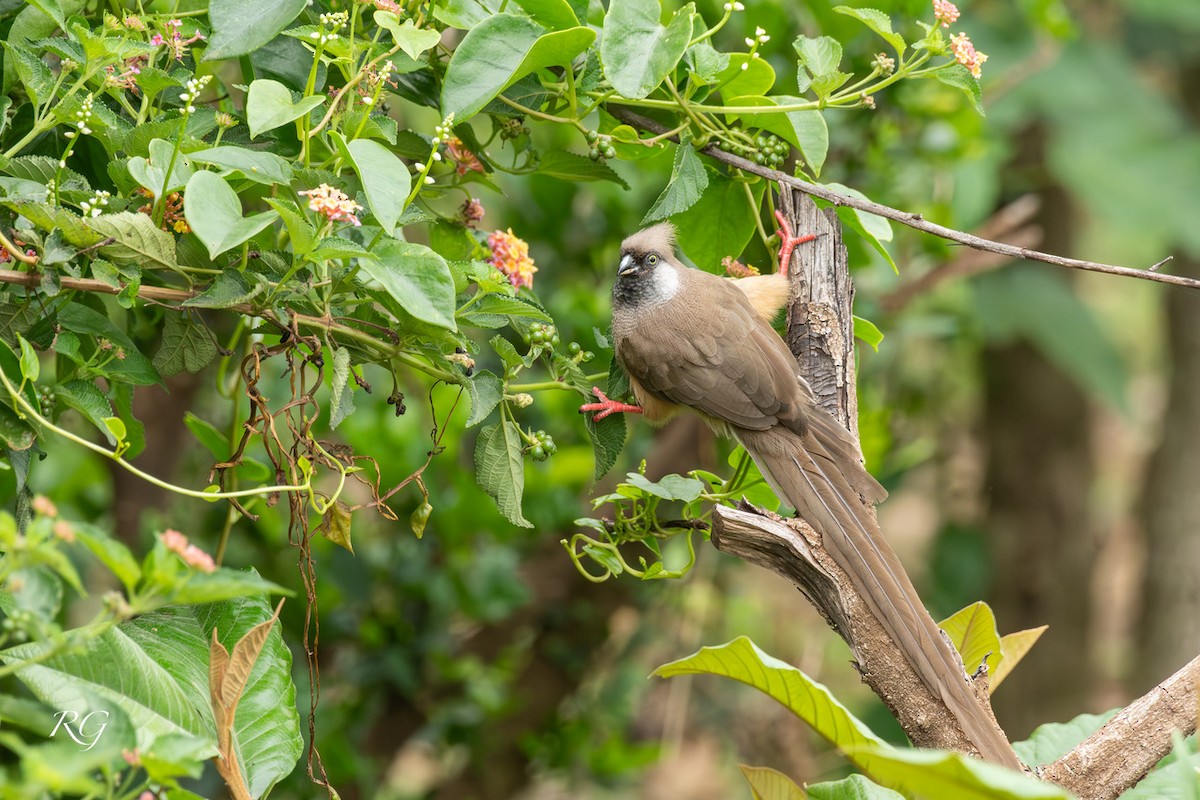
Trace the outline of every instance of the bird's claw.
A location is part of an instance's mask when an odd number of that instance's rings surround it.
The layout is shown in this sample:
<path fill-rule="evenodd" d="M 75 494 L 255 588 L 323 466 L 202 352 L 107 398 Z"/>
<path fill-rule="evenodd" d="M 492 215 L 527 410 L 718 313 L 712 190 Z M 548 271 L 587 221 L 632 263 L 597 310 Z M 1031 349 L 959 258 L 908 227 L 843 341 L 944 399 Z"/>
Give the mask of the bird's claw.
<path fill-rule="evenodd" d="M 615 413 L 625 412 L 630 413 L 639 413 L 643 410 L 638 406 L 612 400 L 598 387 L 593 387 L 592 393 L 598 398 L 599 402 L 581 405 L 579 409 L 580 413 L 592 411 L 600 412 L 593 417 L 593 421 L 599 421 Z"/>
<path fill-rule="evenodd" d="M 809 234 L 802 236 L 795 236 L 789 223 L 783 213 L 778 208 L 775 212 L 775 216 L 780 225 L 779 236 L 781 240 L 780 255 L 779 253 L 780 263 L 779 272 L 786 276 L 789 268 L 793 249 L 799 244 L 815 240 L 818 237 L 814 234 Z"/>

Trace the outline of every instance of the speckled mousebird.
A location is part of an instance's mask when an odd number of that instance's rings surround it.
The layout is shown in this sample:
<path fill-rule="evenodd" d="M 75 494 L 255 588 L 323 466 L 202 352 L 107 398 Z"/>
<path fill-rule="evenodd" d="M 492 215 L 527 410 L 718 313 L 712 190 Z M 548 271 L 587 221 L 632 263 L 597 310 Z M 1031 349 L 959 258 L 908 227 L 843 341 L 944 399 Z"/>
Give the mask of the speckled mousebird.
<path fill-rule="evenodd" d="M 643 230 L 624 240 L 612 295 L 612 330 L 615 356 L 628 375 L 638 406 L 611 400 L 595 389 L 599 402 L 582 406 L 581 411 L 598 411 L 597 418 L 618 412 L 640 412 L 652 423 L 662 423 L 686 408 L 696 412 L 719 434 L 732 436 L 744 446 L 778 496 L 821 534 L 825 548 L 847 574 L 929 690 L 952 710 L 967 737 L 986 759 L 1020 768 L 1012 750 L 975 697 L 957 657 L 927 613 L 889 544 L 883 539 L 871 506 L 883 500 L 887 493 L 865 469 L 851 434 L 817 403 L 790 350 L 769 323 L 789 297 L 786 272 L 733 281 L 682 265 L 675 255 L 675 231 L 666 222 Z M 786 244 L 797 243 L 788 230 Z"/>

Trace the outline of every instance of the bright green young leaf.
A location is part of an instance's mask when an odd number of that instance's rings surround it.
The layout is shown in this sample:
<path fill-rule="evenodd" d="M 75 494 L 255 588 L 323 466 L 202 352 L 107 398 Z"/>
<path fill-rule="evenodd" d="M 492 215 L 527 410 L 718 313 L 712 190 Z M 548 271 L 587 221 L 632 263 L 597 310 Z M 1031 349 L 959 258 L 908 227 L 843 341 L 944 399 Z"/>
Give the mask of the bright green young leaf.
<path fill-rule="evenodd" d="M 251 83 L 247 94 L 246 111 L 249 132 L 252 139 L 262 133 L 276 128 L 302 117 L 324 103 L 325 99 L 324 95 L 315 95 L 303 98 L 297 102 L 293 102 L 291 91 L 285 86 L 277 81 L 266 79 L 258 79 Z"/>
<path fill-rule="evenodd" d="M 242 147 L 225 145 L 193 152 L 187 155 L 192 162 L 211 165 L 232 172 L 236 171 L 249 180 L 267 185 L 288 184 L 292 179 L 292 167 L 290 162 L 274 153 L 252 150 Z"/>
<path fill-rule="evenodd" d="M 841 780 L 816 784 L 809 784 L 805 787 L 810 800 L 904 800 L 903 796 L 892 790 L 878 785 L 862 775 L 855 774 Z"/>
<path fill-rule="evenodd" d="M 678 232 L 680 244 L 685 254 L 698 266 L 711 272 L 722 273 L 721 260 L 726 256 L 739 256 L 754 233 L 757 210 L 764 188 L 761 182 L 750 187 L 748 198 L 745 184 L 713 174 L 700 200 L 686 211 L 672 218 Z"/>
<path fill-rule="evenodd" d="M 801 35 L 794 41 L 793 46 L 799 58 L 801 64 L 816 78 L 836 72 L 842 57 L 842 45 L 835 39 L 828 36 L 813 38 Z"/>
<path fill-rule="evenodd" d="M 644 98 L 657 88 L 680 61 L 691 39 L 693 5 L 689 4 L 677 11 L 665 28 L 659 23 L 662 9 L 658 0 L 612 0 L 605 21 L 600 53 L 605 75 L 616 90 L 625 97 L 636 99 Z"/>
<path fill-rule="evenodd" d="M 804 790 L 788 777 L 779 771 L 765 767 L 752 767 L 745 765 L 738 766 L 750 786 L 754 800 L 805 800 L 806 796 Z"/>
<path fill-rule="evenodd" d="M 214 0 L 208 6 L 212 32 L 205 55 L 205 60 L 216 60 L 240 56 L 250 53 L 268 43 L 297 17 L 306 6 L 306 0 Z"/>
<path fill-rule="evenodd" d="M 757 96 L 766 95 L 774 85 L 776 80 L 775 71 L 765 59 L 751 57 L 745 53 L 729 53 L 728 63 L 716 77 L 716 82 L 721 88 L 722 97 L 737 98 L 744 96 Z M 729 100 L 726 105 L 739 105 L 742 103 Z"/>
<path fill-rule="evenodd" d="M 578 27 L 552 33 L 528 18 L 507 14 L 495 14 L 470 30 L 456 49 L 448 66 L 442 89 L 441 101 L 444 114 L 454 114 L 456 122 L 462 122 L 474 115 L 505 89 L 524 76 L 544 67 L 566 65 L 594 42 L 595 34 L 590 28 Z"/>
<path fill-rule="evenodd" d="M 987 604 L 980 601 L 966 607 L 939 623 L 939 627 L 948 634 L 952 642 L 962 658 L 967 674 L 973 674 L 986 659 L 989 674 L 994 673 L 1001 658 L 1001 646 L 993 612 Z"/>
<path fill-rule="evenodd" d="M 854 334 L 855 338 L 860 340 L 871 346 L 873 350 L 878 351 L 878 347 L 884 338 L 883 332 L 873 323 L 869 320 L 855 315 L 853 318 Z"/>
<path fill-rule="evenodd" d="M 297 257 L 303 256 L 311 252 L 316 242 L 316 229 L 296 204 L 289 200 L 267 198 L 266 202 L 278 213 L 286 226 L 293 250 Z"/>
<path fill-rule="evenodd" d="M 17 338 L 20 350 L 20 354 L 19 358 L 22 377 L 26 380 L 32 382 L 36 382 L 40 373 L 40 360 L 36 352 L 28 341 L 17 332 Z"/>
<path fill-rule="evenodd" d="M 255 214 L 249 217 L 243 217 L 240 199 L 226 181 L 214 173 L 203 171 L 194 174 L 185 189 L 189 201 L 185 206 L 186 219 L 193 232 L 207 248 L 209 257 L 213 258 L 245 242 L 272 223 L 278 216 L 274 210 Z"/>
<path fill-rule="evenodd" d="M 480 487 L 494 498 L 501 513 L 513 524 L 522 527 L 532 527 L 532 523 L 524 518 L 521 506 L 524 487 L 524 464 L 522 454 L 523 444 L 518 427 L 505 419 L 481 430 L 477 438 L 475 454 L 476 479 Z"/>
<path fill-rule="evenodd" d="M 432 13 L 435 18 L 451 27 L 466 31 L 470 30 L 499 12 L 503 0 L 444 0 L 433 5 Z"/>
<path fill-rule="evenodd" d="M 825 686 L 812 680 L 800 670 L 763 652 L 747 637 L 741 636 L 723 645 L 702 648 L 695 654 L 659 667 L 651 675 L 665 678 L 688 674 L 710 674 L 731 678 L 761 691 L 779 702 L 811 726 L 818 734 L 843 751 L 866 753 L 889 747 L 839 702 Z M 863 765 L 858 757 L 851 755 L 851 760 Z"/>
<path fill-rule="evenodd" d="M 424 245 L 388 239 L 378 245 L 373 252 L 378 260 L 363 259 L 359 263 L 359 270 L 372 278 L 412 316 L 427 323 L 451 330 L 456 330 L 454 292 L 454 283 L 449 267 L 441 256 Z"/>
<path fill-rule="evenodd" d="M 357 139 L 347 143 L 340 134 L 334 133 L 333 140 L 359 176 L 372 214 L 387 234 L 391 236 L 402 212 L 411 187 L 411 176 L 405 164 L 387 148 L 376 142 L 365 139 Z"/>
<path fill-rule="evenodd" d="M 134 179 L 155 197 L 160 197 L 183 188 L 195 170 L 188 155 L 176 152 L 174 142 L 156 138 L 149 143 L 150 154 L 149 158 L 137 156 L 128 160 L 127 166 Z"/>
<path fill-rule="evenodd" d="M 902 56 L 906 47 L 904 38 L 893 31 L 891 19 L 886 13 L 874 8 L 854 8 L 846 6 L 838 6 L 831 9 L 836 13 L 842 14 L 858 20 L 884 39 L 895 49 L 898 56 Z"/>
<path fill-rule="evenodd" d="M 373 15 L 375 23 L 389 31 L 397 45 L 412 59 L 417 59 L 425 52 L 437 45 L 442 35 L 437 30 L 429 28 L 418 28 L 410 17 L 401 24 L 397 15 L 389 11 L 376 10 Z"/>
<path fill-rule="evenodd" d="M 1004 635 L 1000 638 L 1002 656 L 1001 660 L 989 682 L 989 694 L 994 693 L 999 686 L 1020 662 L 1047 629 L 1047 624 L 1038 627 Z"/>
<path fill-rule="evenodd" d="M 709 182 L 706 168 L 692 146 L 686 141 L 677 146 L 671 177 L 667 186 L 642 220 L 643 225 L 658 221 L 682 213 L 697 203 L 707 187 Z"/>

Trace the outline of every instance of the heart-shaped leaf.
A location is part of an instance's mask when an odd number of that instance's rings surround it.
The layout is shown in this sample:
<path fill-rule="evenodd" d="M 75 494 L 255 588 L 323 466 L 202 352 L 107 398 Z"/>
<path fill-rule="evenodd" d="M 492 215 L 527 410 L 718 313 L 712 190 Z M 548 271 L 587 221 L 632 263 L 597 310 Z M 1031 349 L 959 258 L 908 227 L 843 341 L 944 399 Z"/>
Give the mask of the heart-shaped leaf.
<path fill-rule="evenodd" d="M 206 246 L 210 258 L 214 259 L 219 255 L 245 242 L 273 222 L 279 216 L 274 210 L 243 217 L 240 200 L 235 192 L 222 178 L 211 172 L 203 171 L 194 174 L 186 186 L 187 203 L 185 207 L 186 220 L 194 233 Z"/>
<path fill-rule="evenodd" d="M 128 161 L 129 172 L 136 181 L 157 198 L 184 187 L 194 172 L 191 160 L 184 153 L 175 153 L 174 143 L 161 139 L 153 139 L 149 145 L 150 158 L 134 157 Z"/>
<path fill-rule="evenodd" d="M 456 330 L 453 277 L 445 260 L 437 253 L 423 245 L 395 240 L 387 240 L 375 248 L 374 254 L 379 260 L 361 259 L 359 263 L 360 270 L 373 278 L 412 316 L 427 323 L 452 330 Z"/>
<path fill-rule="evenodd" d="M 348 143 L 340 134 L 334 133 L 332 137 L 343 155 L 359 175 L 370 209 L 376 220 L 388 235 L 392 234 L 402 211 L 411 187 L 411 177 L 405 164 L 382 144 L 366 139 L 357 139 Z"/>
<path fill-rule="evenodd" d="M 297 119 L 323 104 L 326 99 L 322 96 L 308 96 L 294 103 L 290 90 L 280 82 L 267 79 L 258 79 L 251 83 L 247 95 L 246 112 L 249 131 L 251 138 Z"/>

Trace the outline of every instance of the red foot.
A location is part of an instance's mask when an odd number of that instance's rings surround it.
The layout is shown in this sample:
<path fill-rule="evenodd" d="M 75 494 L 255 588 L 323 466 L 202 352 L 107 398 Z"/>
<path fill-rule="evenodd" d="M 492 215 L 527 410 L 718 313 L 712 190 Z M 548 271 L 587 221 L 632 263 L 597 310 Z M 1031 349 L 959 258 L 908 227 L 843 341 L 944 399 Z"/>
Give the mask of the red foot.
<path fill-rule="evenodd" d="M 781 211 L 776 210 L 775 215 L 781 227 L 779 234 L 781 240 L 780 255 L 779 253 L 780 265 L 779 272 L 786 276 L 789 268 L 792 253 L 796 245 L 814 240 L 818 237 L 814 233 L 798 237 L 794 235 L 790 225 Z"/>
<path fill-rule="evenodd" d="M 639 406 L 623 403 L 609 399 L 598 387 L 593 387 L 592 393 L 601 401 L 582 405 L 579 410 L 581 413 L 591 411 L 601 412 L 596 414 L 593 420 L 598 421 L 614 413 L 642 413 L 643 409 Z"/>

